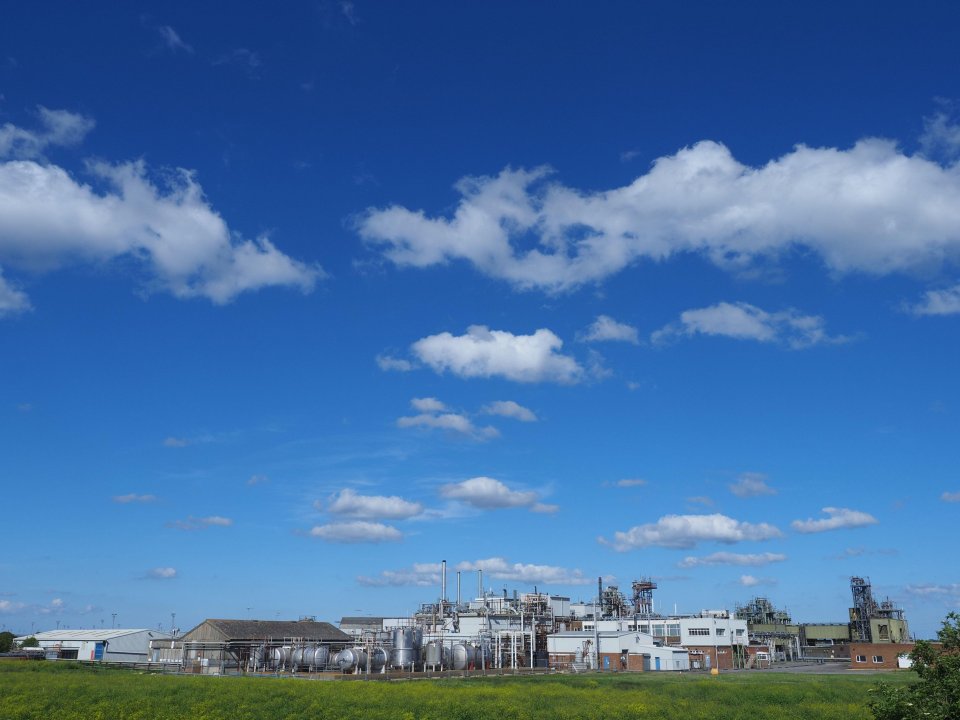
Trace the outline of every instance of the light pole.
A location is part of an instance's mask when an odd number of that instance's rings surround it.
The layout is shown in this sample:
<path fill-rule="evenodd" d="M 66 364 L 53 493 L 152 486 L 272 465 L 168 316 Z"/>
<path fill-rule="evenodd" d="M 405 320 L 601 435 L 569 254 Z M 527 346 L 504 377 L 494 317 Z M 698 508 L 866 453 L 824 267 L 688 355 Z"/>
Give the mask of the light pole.
<path fill-rule="evenodd" d="M 112 614 L 111 612 L 112 618 L 112 628 L 115 628 L 116 618 L 118 613 L 117 612 L 113 612 Z"/>

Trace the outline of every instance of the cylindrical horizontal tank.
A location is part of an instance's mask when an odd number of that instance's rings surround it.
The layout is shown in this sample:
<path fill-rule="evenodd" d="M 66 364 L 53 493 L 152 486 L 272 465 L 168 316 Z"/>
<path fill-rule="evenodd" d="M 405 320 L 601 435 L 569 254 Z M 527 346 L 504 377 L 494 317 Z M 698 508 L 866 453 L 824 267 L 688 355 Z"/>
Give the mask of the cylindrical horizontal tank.
<path fill-rule="evenodd" d="M 476 651 L 473 646 L 465 643 L 455 643 L 451 649 L 451 667 L 455 670 L 465 670 L 475 665 Z"/>
<path fill-rule="evenodd" d="M 308 660 L 308 667 L 313 670 L 321 670 L 325 668 L 329 661 L 329 648 L 325 646 L 319 646 L 314 648 Z"/>
<path fill-rule="evenodd" d="M 271 661 L 274 666 L 279 667 L 289 665 L 292 655 L 293 648 L 289 646 L 275 647 L 271 653 Z"/>
<path fill-rule="evenodd" d="M 366 668 L 367 654 L 363 648 L 348 648 L 339 652 L 334 660 L 342 672 L 350 672 L 358 669 L 362 670 Z"/>
<path fill-rule="evenodd" d="M 293 649 L 291 657 L 291 667 L 298 668 L 306 666 L 305 653 L 307 649 L 301 646 L 298 646 Z"/>
<path fill-rule="evenodd" d="M 399 669 L 408 668 L 412 665 L 420 664 L 420 650 L 422 639 L 422 634 L 419 628 L 398 628 L 393 631 L 393 647 L 390 652 L 389 661 L 392 668 Z"/>
<path fill-rule="evenodd" d="M 370 668 L 371 672 L 378 672 L 383 669 L 387 661 L 387 655 L 385 650 L 381 647 L 374 647 L 370 653 Z"/>

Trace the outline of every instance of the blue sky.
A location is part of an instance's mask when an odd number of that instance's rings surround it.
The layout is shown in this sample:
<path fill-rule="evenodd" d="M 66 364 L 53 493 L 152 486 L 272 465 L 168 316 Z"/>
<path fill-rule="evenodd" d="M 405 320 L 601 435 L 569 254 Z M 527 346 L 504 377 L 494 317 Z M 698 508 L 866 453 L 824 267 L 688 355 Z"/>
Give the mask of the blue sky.
<path fill-rule="evenodd" d="M 7 550 L 0 559 L 0 624 L 13 629 L 109 624 L 190 626 L 206 617 L 403 614 L 436 597 L 441 558 L 473 593 L 479 566 L 491 588 L 543 589 L 588 600 L 600 575 L 624 588 L 641 575 L 657 578 L 660 608 L 692 612 L 766 596 L 802 621 L 844 621 L 850 575 L 870 576 L 876 592 L 902 604 L 915 631 L 928 636 L 960 601 L 960 578 L 948 552 L 960 510 L 958 346 L 960 315 L 960 48 L 954 39 L 960 11 L 948 3 L 485 3 L 474 8 L 358 2 L 237 3 L 230 12 L 196 3 L 9 3 L 0 30 L 0 454 Z"/>

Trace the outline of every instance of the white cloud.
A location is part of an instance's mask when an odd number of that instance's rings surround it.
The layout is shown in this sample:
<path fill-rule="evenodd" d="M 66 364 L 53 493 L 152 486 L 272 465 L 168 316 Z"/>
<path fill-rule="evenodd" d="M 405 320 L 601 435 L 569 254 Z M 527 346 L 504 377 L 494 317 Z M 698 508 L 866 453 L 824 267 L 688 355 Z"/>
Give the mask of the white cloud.
<path fill-rule="evenodd" d="M 524 422 L 536 422 L 538 419 L 535 413 L 531 410 L 512 401 L 495 401 L 486 405 L 482 408 L 482 412 L 487 414 L 501 416 L 515 419 Z"/>
<path fill-rule="evenodd" d="M 46 148 L 53 146 L 69 146 L 78 144 L 95 127 L 95 122 L 90 118 L 63 110 L 52 110 L 38 105 L 37 112 L 42 128 L 36 131 L 25 130 L 9 123 L 0 126 L 0 158 L 8 158 L 27 159 L 40 157 Z"/>
<path fill-rule="evenodd" d="M 150 503 L 156 501 L 156 496 L 151 494 L 141 494 L 131 493 L 129 494 L 115 496 L 112 498 L 114 502 L 121 504 L 138 503 Z"/>
<path fill-rule="evenodd" d="M 521 507 L 533 508 L 539 502 L 539 497 L 536 492 L 511 490 L 507 485 L 496 479 L 481 476 L 468 479 L 461 482 L 445 484 L 440 489 L 440 494 L 446 498 L 459 501 L 480 509 L 497 509 Z"/>
<path fill-rule="evenodd" d="M 960 492 L 948 492 L 946 491 L 942 493 L 941 498 L 944 502 L 960 502 Z"/>
<path fill-rule="evenodd" d="M 579 335 L 580 339 L 586 342 L 619 341 L 635 344 L 639 344 L 639 338 L 637 329 L 629 324 L 621 323 L 606 315 L 601 315 Z"/>
<path fill-rule="evenodd" d="M 441 563 L 414 563 L 411 568 L 406 568 L 396 571 L 386 570 L 381 572 L 378 577 L 361 576 L 357 578 L 358 583 L 365 586 L 381 587 L 386 586 L 398 586 L 439 587 L 442 579 Z"/>
<path fill-rule="evenodd" d="M 960 583 L 940 584 L 927 583 L 929 584 L 906 585 L 904 589 L 908 594 L 925 599 L 940 600 L 949 607 L 960 608 Z"/>
<path fill-rule="evenodd" d="M 167 527 L 175 529 L 189 531 L 206 529 L 212 527 L 228 527 L 233 524 L 233 520 L 229 518 L 213 515 L 215 516 L 199 517 L 190 516 L 185 520 L 178 520 L 167 524 Z"/>
<path fill-rule="evenodd" d="M 583 368 L 571 357 L 559 354 L 563 341 L 548 329 L 539 329 L 530 335 L 515 335 L 509 332 L 493 330 L 481 325 L 469 326 L 466 335 L 455 336 L 447 332 L 422 338 L 410 347 L 417 358 L 438 373 L 449 372 L 464 378 L 486 378 L 498 376 L 517 382 L 551 382 L 570 384 L 578 382 L 584 374 Z"/>
<path fill-rule="evenodd" d="M 706 496 L 692 496 L 687 498 L 687 502 L 707 506 L 714 506 L 714 501 L 710 497 Z"/>
<path fill-rule="evenodd" d="M 678 563 L 678 567 L 689 568 L 703 566 L 727 565 L 744 566 L 760 566 L 776 562 L 782 562 L 788 558 L 785 554 L 768 552 L 755 554 L 744 554 L 725 552 L 718 552 L 702 557 L 688 556 Z"/>
<path fill-rule="evenodd" d="M 950 160 L 955 159 L 960 155 L 960 125 L 952 123 L 948 114 L 940 111 L 931 117 L 924 118 L 924 131 L 920 138 L 921 147 L 925 155 L 935 158 L 940 157 Z"/>
<path fill-rule="evenodd" d="M 619 479 L 615 483 L 616 486 L 622 488 L 637 487 L 646 485 L 647 483 L 646 479 L 634 478 Z"/>
<path fill-rule="evenodd" d="M 254 486 L 259 484 L 263 484 L 269 482 L 269 476 L 262 474 L 254 474 L 247 480 L 246 484 L 249 486 Z"/>
<path fill-rule="evenodd" d="M 537 502 L 530 506 L 531 513 L 532 512 L 543 514 L 552 514 L 558 512 L 560 508 L 560 506 L 556 504 L 550 504 Z"/>
<path fill-rule="evenodd" d="M 706 515 L 668 515 L 660 518 L 657 522 L 633 527 L 626 531 L 616 531 L 612 541 L 601 537 L 597 540 L 621 552 L 645 547 L 656 546 L 671 548 L 691 548 L 702 542 L 719 542 L 728 544 L 744 541 L 764 540 L 783 535 L 779 529 L 768 523 L 754 524 L 735 520 L 720 513 Z"/>
<path fill-rule="evenodd" d="M 798 246 L 818 255 L 829 271 L 884 274 L 944 263 L 960 254 L 960 168 L 903 153 L 892 140 L 862 139 L 850 149 L 798 147 L 758 168 L 739 163 L 724 145 L 706 140 L 657 160 L 649 171 L 624 187 L 588 192 L 546 181 L 549 169 L 505 170 L 495 177 L 466 177 L 456 184 L 461 198 L 451 217 L 435 217 L 399 206 L 369 210 L 357 225 L 360 236 L 396 264 L 423 267 L 464 259 L 489 276 L 506 279 L 519 287 L 560 291 L 602 280 L 640 260 L 664 261 L 683 253 L 696 253 L 722 267 L 741 269 L 761 260 L 775 260 Z"/>
<path fill-rule="evenodd" d="M 27 295 L 22 291 L 10 285 L 3 277 L 3 271 L 0 267 L 0 318 L 6 316 L 10 316 L 31 310 L 32 306 Z"/>
<path fill-rule="evenodd" d="M 309 531 L 309 535 L 329 542 L 350 544 L 392 542 L 402 540 L 403 534 L 396 528 L 386 524 L 363 521 L 350 521 L 352 522 L 334 523 L 316 526 Z"/>
<path fill-rule="evenodd" d="M 389 371 L 408 372 L 415 369 L 415 365 L 407 359 L 397 358 L 387 355 L 377 355 L 376 361 L 379 368 L 384 371 Z"/>
<path fill-rule="evenodd" d="M 777 585 L 777 580 L 770 578 L 758 578 L 752 575 L 744 574 L 739 579 L 739 584 L 745 587 L 754 587 L 760 585 Z"/>
<path fill-rule="evenodd" d="M 798 520 L 792 521 L 791 526 L 797 531 L 803 533 L 816 533 L 840 529 L 861 527 L 878 523 L 878 519 L 867 513 L 846 508 L 826 507 L 821 510 L 829 517 L 817 520 L 810 518 L 804 521 Z"/>
<path fill-rule="evenodd" d="M 24 609 L 28 606 L 21 602 L 17 602 L 4 599 L 0 599 L 0 613 L 14 613 Z"/>
<path fill-rule="evenodd" d="M 172 567 L 158 567 L 152 569 L 147 572 L 147 577 L 153 579 L 172 579 L 176 578 L 178 574 L 176 569 Z"/>
<path fill-rule="evenodd" d="M 728 485 L 729 490 L 735 495 L 742 498 L 766 495 L 773 495 L 778 492 L 774 489 L 767 485 L 767 477 L 764 473 L 746 472 L 740 474 L 736 482 Z"/>
<path fill-rule="evenodd" d="M 422 413 L 441 413 L 448 409 L 444 402 L 432 397 L 426 398 L 413 398 L 410 405 L 416 410 Z"/>
<path fill-rule="evenodd" d="M 180 448 L 189 446 L 192 442 L 188 439 L 173 436 L 169 436 L 163 440 L 163 446 L 170 448 Z"/>
<path fill-rule="evenodd" d="M 778 343 L 794 349 L 801 349 L 824 343 L 842 343 L 850 339 L 842 336 L 829 336 L 826 332 L 823 319 L 819 316 L 803 315 L 792 309 L 775 313 L 769 313 L 750 304 L 721 302 L 709 307 L 687 310 L 681 313 L 679 320 L 653 333 L 650 340 L 655 343 L 665 343 L 679 337 L 691 337 L 698 334 L 769 343 Z"/>
<path fill-rule="evenodd" d="M 414 416 L 406 416 L 398 418 L 397 423 L 398 427 L 403 428 L 423 427 L 424 428 L 445 430 L 463 434 L 481 440 L 494 438 L 499 436 L 499 431 L 492 426 L 476 427 L 469 418 L 464 415 L 453 413 L 433 414 L 424 413 Z"/>
<path fill-rule="evenodd" d="M 520 563 L 512 563 L 501 557 L 493 557 L 474 561 L 464 561 L 456 565 L 456 569 L 460 571 L 474 571 L 483 569 L 484 574 L 496 579 L 528 584 L 535 584 L 586 585 L 594 582 L 593 578 L 586 578 L 579 569 L 569 569 L 557 566 Z"/>
<path fill-rule="evenodd" d="M 417 502 L 413 502 L 397 496 L 360 495 L 351 489 L 346 488 L 333 495 L 327 505 L 327 511 L 331 513 L 366 519 L 406 519 L 420 515 L 423 511 L 423 506 Z"/>
<path fill-rule="evenodd" d="M 173 51 L 182 51 L 193 54 L 194 50 L 190 45 L 183 41 L 175 29 L 168 25 L 157 27 L 158 32 L 166 46 Z"/>
<path fill-rule="evenodd" d="M 913 305 L 908 306 L 908 310 L 917 315 L 951 315 L 960 313 L 960 283 L 948 288 L 927 291 L 922 301 Z"/>
<path fill-rule="evenodd" d="M 15 159 L 0 163 L 0 262 L 6 272 L 13 268 L 31 272 L 46 272 L 69 264 L 101 264 L 124 259 L 143 271 L 143 288 L 149 292 L 165 291 L 179 298 L 205 297 L 216 304 L 228 303 L 241 293 L 269 286 L 293 286 L 307 293 L 324 274 L 320 268 L 297 261 L 279 251 L 265 235 L 254 240 L 238 237 L 207 201 L 193 173 L 183 169 L 165 172 L 159 185 L 149 177 L 143 161 L 114 165 L 101 162 L 89 163 L 86 168 L 101 190 L 80 182 L 62 168 L 41 160 Z M 8 126 L 4 126 L 5 153 L 22 156 L 37 155 L 47 144 L 75 142 L 92 126 L 91 121 L 70 113 L 41 109 L 45 131 L 12 136 Z"/>

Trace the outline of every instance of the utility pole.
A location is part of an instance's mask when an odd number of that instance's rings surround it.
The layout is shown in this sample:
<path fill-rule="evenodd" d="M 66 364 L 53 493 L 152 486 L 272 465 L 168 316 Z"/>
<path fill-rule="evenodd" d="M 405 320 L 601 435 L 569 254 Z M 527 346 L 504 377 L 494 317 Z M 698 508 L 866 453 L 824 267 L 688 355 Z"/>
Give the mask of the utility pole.
<path fill-rule="evenodd" d="M 112 618 L 112 623 L 111 627 L 115 629 L 115 624 L 117 615 L 118 613 L 117 612 L 113 612 L 112 614 L 111 612 Z"/>

